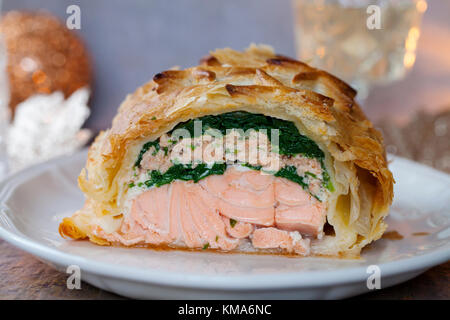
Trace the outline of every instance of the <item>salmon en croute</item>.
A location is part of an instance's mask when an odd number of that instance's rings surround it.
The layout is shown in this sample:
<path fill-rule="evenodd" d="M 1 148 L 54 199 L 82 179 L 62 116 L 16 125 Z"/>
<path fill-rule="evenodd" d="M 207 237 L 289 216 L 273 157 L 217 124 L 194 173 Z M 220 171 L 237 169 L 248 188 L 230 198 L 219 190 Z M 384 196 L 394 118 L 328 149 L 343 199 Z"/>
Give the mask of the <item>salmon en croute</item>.
<path fill-rule="evenodd" d="M 388 168 L 381 135 L 366 118 L 354 99 L 357 92 L 336 77 L 298 61 L 275 54 L 270 47 L 253 45 L 243 52 L 226 49 L 216 50 L 202 60 L 199 66 L 183 70 L 169 70 L 155 75 L 152 81 L 139 88 L 122 103 L 110 129 L 99 134 L 89 151 L 87 162 L 79 177 L 79 186 L 86 196 L 85 206 L 71 217 L 65 218 L 59 226 L 60 235 L 76 239 L 87 239 L 99 245 L 209 250 L 232 252 L 358 257 L 363 246 L 381 237 L 386 227 L 384 221 L 393 197 L 393 178 Z"/>

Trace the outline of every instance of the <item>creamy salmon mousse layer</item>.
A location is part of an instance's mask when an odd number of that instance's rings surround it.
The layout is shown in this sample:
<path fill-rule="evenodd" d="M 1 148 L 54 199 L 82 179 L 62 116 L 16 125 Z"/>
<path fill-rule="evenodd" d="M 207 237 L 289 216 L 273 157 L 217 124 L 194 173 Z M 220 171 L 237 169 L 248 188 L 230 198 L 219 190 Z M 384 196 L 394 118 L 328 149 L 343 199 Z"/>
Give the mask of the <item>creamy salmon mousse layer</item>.
<path fill-rule="evenodd" d="M 156 140 L 148 142 L 143 145 L 127 183 L 128 189 L 120 225 L 114 232 L 109 232 L 97 224 L 92 231 L 95 235 L 112 243 L 130 246 L 147 244 L 161 246 L 207 249 L 250 251 L 265 251 L 303 255 L 309 255 L 311 240 L 319 240 L 323 238 L 327 212 L 327 201 L 332 185 L 323 163 L 323 153 L 313 141 L 299 134 L 297 129 L 288 122 L 279 120 L 273 121 L 268 117 L 241 112 L 235 112 L 216 118 L 198 119 L 180 125 Z M 297 139 L 298 145 L 291 150 L 285 140 Z M 237 127 L 243 120 L 248 124 L 245 131 Z M 239 120 L 235 124 L 225 122 L 231 116 Z M 199 132 L 190 134 L 195 124 Z M 248 128 L 253 120 L 255 128 Z"/>

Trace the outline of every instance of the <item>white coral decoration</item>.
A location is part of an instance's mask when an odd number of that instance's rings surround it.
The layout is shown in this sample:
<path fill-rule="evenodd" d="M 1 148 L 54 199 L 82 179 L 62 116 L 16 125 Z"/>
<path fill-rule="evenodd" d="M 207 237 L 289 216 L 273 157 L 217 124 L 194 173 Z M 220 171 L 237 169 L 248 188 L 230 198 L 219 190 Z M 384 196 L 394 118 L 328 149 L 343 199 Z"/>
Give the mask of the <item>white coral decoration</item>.
<path fill-rule="evenodd" d="M 90 93 L 88 88 L 81 88 L 75 92 L 66 100 L 61 92 L 55 92 L 49 95 L 35 95 L 29 98 L 17 106 L 14 121 L 11 125 L 8 133 L 7 148 L 10 165 L 10 170 L 14 172 L 30 165 L 64 154 L 69 154 L 86 144 L 92 133 L 86 129 L 80 128 L 91 113 L 87 105 Z"/>

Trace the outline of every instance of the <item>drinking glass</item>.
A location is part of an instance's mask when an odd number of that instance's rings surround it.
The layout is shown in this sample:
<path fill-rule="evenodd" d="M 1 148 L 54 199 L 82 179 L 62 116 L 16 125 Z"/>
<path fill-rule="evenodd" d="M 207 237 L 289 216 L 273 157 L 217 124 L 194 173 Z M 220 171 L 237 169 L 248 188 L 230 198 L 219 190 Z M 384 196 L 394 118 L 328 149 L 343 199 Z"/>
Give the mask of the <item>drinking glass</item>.
<path fill-rule="evenodd" d="M 358 98 L 363 100 L 367 97 L 370 86 L 374 84 L 386 84 L 404 77 L 406 72 L 414 65 L 417 42 L 420 34 L 420 26 L 422 15 L 426 10 L 428 3 L 424 0 L 398 0 L 394 1 L 378 0 L 293 0 L 296 44 L 298 58 L 314 66 L 328 71 L 343 79 L 354 87 L 358 92 Z"/>

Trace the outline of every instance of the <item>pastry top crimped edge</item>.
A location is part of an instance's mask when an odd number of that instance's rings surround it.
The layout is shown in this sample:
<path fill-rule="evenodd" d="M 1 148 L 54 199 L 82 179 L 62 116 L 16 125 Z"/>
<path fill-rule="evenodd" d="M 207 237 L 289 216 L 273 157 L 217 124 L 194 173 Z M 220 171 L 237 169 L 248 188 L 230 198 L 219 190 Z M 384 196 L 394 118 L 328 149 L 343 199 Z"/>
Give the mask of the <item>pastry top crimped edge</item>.
<path fill-rule="evenodd" d="M 242 52 L 227 48 L 214 51 L 200 61 L 201 65 L 183 70 L 169 70 L 156 74 L 151 81 L 138 88 L 134 93 L 129 95 L 121 105 L 113 121 L 111 129 L 100 133 L 90 149 L 86 166 L 88 174 L 83 170 L 79 178 L 80 187 L 88 197 L 103 202 L 114 202 L 113 181 L 121 166 L 129 146 L 158 136 L 174 127 L 179 122 L 209 114 L 217 114 L 237 110 L 254 111 L 292 121 L 331 154 L 335 160 L 352 162 L 357 166 L 370 172 L 378 181 L 375 203 L 379 208 L 387 208 L 393 200 L 393 177 L 388 168 L 381 134 L 365 116 L 354 99 L 357 92 L 340 79 L 324 71 L 311 67 L 304 63 L 287 57 L 275 54 L 271 47 L 264 45 L 252 45 Z"/>

